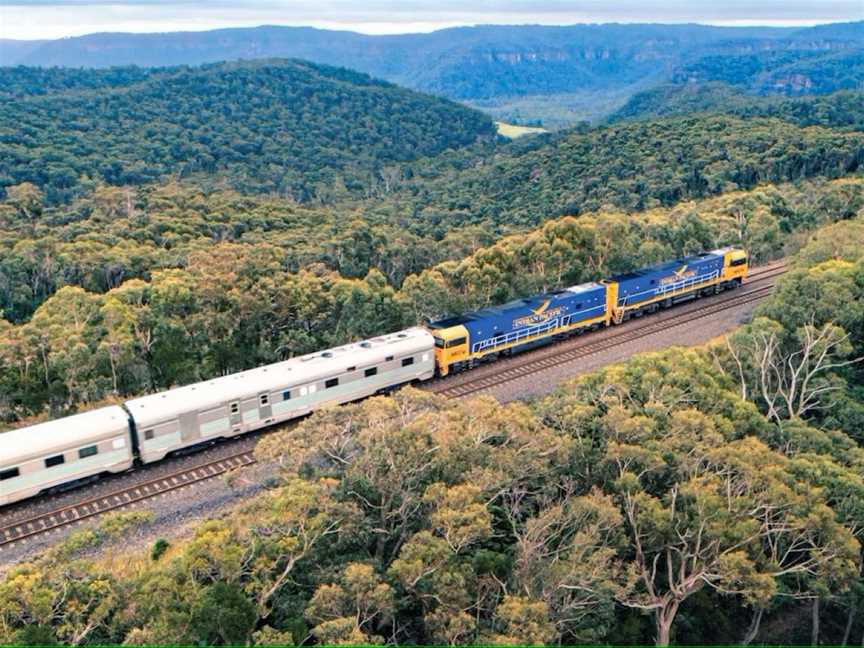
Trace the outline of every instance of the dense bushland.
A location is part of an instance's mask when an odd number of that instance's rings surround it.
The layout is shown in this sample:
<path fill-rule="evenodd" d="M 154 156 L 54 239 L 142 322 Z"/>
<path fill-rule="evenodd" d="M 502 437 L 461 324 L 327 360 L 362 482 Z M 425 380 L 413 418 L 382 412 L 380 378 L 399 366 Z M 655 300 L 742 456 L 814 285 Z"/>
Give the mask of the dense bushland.
<path fill-rule="evenodd" d="M 864 452 L 860 433 L 864 305 L 864 226 L 857 220 L 826 227 L 803 248 L 777 293 L 760 308 L 755 321 L 707 347 L 647 354 L 578 378 L 538 403 L 501 405 L 488 397 L 459 403 L 411 390 L 319 413 L 260 442 L 259 458 L 279 461 L 282 476 L 267 492 L 235 511 L 202 524 L 192 536 L 131 557 L 80 558 L 81 549 L 112 541 L 111 530 L 147 521 L 121 518 L 95 537 L 75 537 L 32 562 L 12 568 L 0 582 L 0 642 L 272 644 L 300 643 L 651 643 L 849 643 L 864 634 L 861 531 L 864 526 Z M 796 382 L 783 366 L 809 379 Z"/>

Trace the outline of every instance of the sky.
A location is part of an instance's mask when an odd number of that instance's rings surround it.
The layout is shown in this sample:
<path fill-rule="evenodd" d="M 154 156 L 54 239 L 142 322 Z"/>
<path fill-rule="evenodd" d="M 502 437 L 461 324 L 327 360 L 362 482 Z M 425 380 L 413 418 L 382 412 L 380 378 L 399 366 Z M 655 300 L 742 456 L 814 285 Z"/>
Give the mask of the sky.
<path fill-rule="evenodd" d="M 764 25 L 799 26 L 864 19 L 864 0 L 124 0 L 0 0 L 0 38 L 21 39 L 46 39 L 108 31 L 137 32 L 194 31 L 228 27 L 268 25 L 302 25 L 375 34 L 422 32 L 460 25 L 489 24 L 539 24 L 558 25 L 582 23 L 625 22 L 699 23 L 721 25 Z"/>

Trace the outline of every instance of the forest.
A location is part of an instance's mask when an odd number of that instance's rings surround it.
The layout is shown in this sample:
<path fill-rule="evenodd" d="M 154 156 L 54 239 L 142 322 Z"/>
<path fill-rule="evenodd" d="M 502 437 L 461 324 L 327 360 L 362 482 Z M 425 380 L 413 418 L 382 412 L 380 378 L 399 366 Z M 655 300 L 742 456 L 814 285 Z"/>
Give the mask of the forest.
<path fill-rule="evenodd" d="M 19 241 L 0 267 L 25 300 L 36 293 L 45 301 L 18 323 L 0 319 L 0 420 L 10 423 L 42 413 L 60 414 L 102 399 L 162 389 L 275 361 L 535 292 L 586 281 L 673 257 L 733 243 L 746 245 L 756 262 L 778 257 L 818 226 L 856 216 L 864 206 L 864 180 L 854 177 L 766 187 L 634 214 L 612 209 L 551 220 L 532 232 L 512 235 L 485 246 L 479 243 L 490 235 L 471 228 L 449 235 L 450 259 L 441 260 L 405 233 L 378 229 L 363 220 L 320 225 L 329 238 L 316 242 L 307 235 L 308 219 L 292 225 L 265 204 L 243 203 L 234 195 L 219 196 L 212 215 L 199 195 L 190 196 L 187 211 L 167 210 L 147 226 L 160 237 L 151 241 L 128 234 L 126 228 L 142 215 L 124 215 L 123 193 L 117 196 L 116 213 L 95 215 L 94 231 L 79 242 L 64 242 L 62 237 Z M 235 228 L 248 233 L 237 240 L 213 235 L 226 213 L 235 213 Z"/>
<path fill-rule="evenodd" d="M 178 33 L 102 33 L 45 41 L 0 40 L 0 59 L 7 65 L 103 69 L 120 65 L 162 67 L 261 58 L 300 58 L 321 64 L 348 67 L 406 87 L 461 101 L 481 108 L 499 120 L 542 125 L 548 128 L 567 128 L 581 121 L 601 122 L 633 94 L 673 81 L 689 84 L 723 80 L 745 93 L 794 96 L 860 88 L 864 73 L 860 60 L 864 45 L 864 24 L 858 21 L 805 27 L 719 26 L 696 24 L 669 24 L 483 25 L 442 29 L 428 33 L 383 35 L 275 25 Z"/>
<path fill-rule="evenodd" d="M 646 355 L 576 378 L 545 398 L 502 406 L 489 398 L 454 403 L 412 389 L 315 415 L 262 441 L 256 453 L 280 468 L 261 496 L 195 527 L 186 538 L 162 539 L 122 557 L 110 548 L 150 520 L 145 511 L 109 516 L 0 576 L 0 643 L 142 644 L 485 643 L 855 643 L 864 640 L 862 545 L 864 522 L 864 100 L 864 93 L 848 91 L 807 98 L 755 98 L 718 82 L 687 93 L 674 86 L 644 97 L 612 122 L 505 142 L 484 113 L 344 70 L 295 61 L 271 60 L 187 68 L 83 70 L 0 68 L 0 186 L 0 431 L 380 334 L 435 318 L 725 245 L 744 245 L 755 264 L 786 256 L 791 269 L 751 322 L 702 347 Z"/>
<path fill-rule="evenodd" d="M 319 159 L 314 176 L 336 177 L 324 183 L 305 176 L 299 164 L 265 165 L 253 149 L 212 173 L 162 177 L 151 183 L 113 185 L 98 169 L 114 169 L 112 139 L 93 141 L 90 157 L 75 156 L 68 164 L 87 165 L 93 176 L 82 176 L 68 191 L 80 196 L 60 204 L 51 169 L 68 178 L 78 172 L 64 161 L 33 167 L 8 160 L 20 182 L 6 185 L 6 198 L 0 205 L 0 308 L 9 322 L 23 322 L 50 296 L 67 284 L 102 294 L 130 278 L 148 280 L 154 270 L 185 267 L 190 249 L 215 243 L 272 244 L 281 249 L 284 270 L 294 272 L 317 262 L 347 278 L 363 278 L 373 268 L 379 269 L 396 289 L 406 278 L 442 261 L 460 259 L 503 236 L 531 229 L 550 219 L 602 211 L 643 211 L 770 184 L 805 183 L 855 174 L 864 159 L 864 139 L 854 128 L 864 114 L 860 93 L 841 93 L 814 100 L 796 100 L 776 105 L 768 115 L 701 115 L 615 124 L 595 129 L 578 129 L 506 143 L 487 142 L 451 148 L 439 155 L 386 164 L 374 160 L 384 154 L 375 144 L 335 158 L 331 168 Z M 197 163 L 181 151 L 136 138 L 129 146 L 146 146 L 182 168 Z M 370 161 L 358 186 L 338 166 L 351 157 Z M 333 124 L 341 133 L 329 141 L 316 136 L 318 150 L 341 150 L 348 135 L 344 123 Z M 294 183 L 308 200 L 266 189 L 267 176 L 279 184 Z M 205 158 L 216 159 L 225 154 L 218 142 L 209 142 Z M 416 133 L 450 147 L 430 127 Z M 241 79 L 253 73 L 241 66 Z M 451 128 L 442 114 L 441 128 Z"/>
<path fill-rule="evenodd" d="M 412 92 L 346 69 L 317 66 L 306 62 L 281 60 L 220 64 L 146 72 L 131 67 L 110 72 L 81 70 L 22 72 L 20 68 L 0 68 L 0 82 L 9 78 L 14 96 L 0 102 L 0 187 L 29 182 L 39 186 L 49 204 L 66 203 L 92 189 L 99 182 L 117 186 L 146 184 L 167 177 L 179 179 L 195 174 L 227 177 L 233 186 L 253 192 L 276 193 L 304 203 L 338 179 L 359 195 L 368 185 L 368 178 L 388 165 L 494 137 L 494 127 L 488 116 L 448 101 Z M 34 86 L 40 86 L 45 94 L 33 94 Z"/>
<path fill-rule="evenodd" d="M 0 583 L 0 642 L 168 644 L 172 643 L 286 645 L 313 642 L 329 644 L 422 643 L 447 644 L 670 643 L 851 643 L 864 635 L 861 530 L 864 526 L 864 468 L 861 352 L 864 348 L 864 223 L 858 218 L 821 228 L 790 261 L 792 269 L 749 324 L 704 347 L 642 355 L 573 380 L 537 402 L 501 405 L 488 397 L 457 403 L 411 389 L 318 413 L 259 442 L 258 457 L 279 462 L 281 474 L 261 497 L 200 525 L 189 539 L 155 541 L 145 553 L 91 555 L 147 520 L 146 514 L 121 514 L 74 534 L 35 560 L 12 568 Z"/>

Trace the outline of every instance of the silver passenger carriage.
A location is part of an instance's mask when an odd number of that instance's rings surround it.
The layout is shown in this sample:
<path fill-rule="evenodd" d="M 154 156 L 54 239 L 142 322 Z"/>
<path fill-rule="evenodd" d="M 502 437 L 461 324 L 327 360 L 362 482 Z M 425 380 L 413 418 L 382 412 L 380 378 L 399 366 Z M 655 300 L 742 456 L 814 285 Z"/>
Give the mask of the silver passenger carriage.
<path fill-rule="evenodd" d="M 33 496 L 48 488 L 106 472 L 121 472 L 132 466 L 133 454 L 127 413 L 120 407 L 110 406 L 0 434 L 0 506 Z"/>
<path fill-rule="evenodd" d="M 131 400 L 125 403 L 135 422 L 140 454 L 143 462 L 157 461 L 173 451 L 212 439 L 233 436 L 301 416 L 321 407 L 353 401 L 410 381 L 430 379 L 434 373 L 433 337 L 424 328 L 413 328 L 304 356 L 211 380 Z"/>

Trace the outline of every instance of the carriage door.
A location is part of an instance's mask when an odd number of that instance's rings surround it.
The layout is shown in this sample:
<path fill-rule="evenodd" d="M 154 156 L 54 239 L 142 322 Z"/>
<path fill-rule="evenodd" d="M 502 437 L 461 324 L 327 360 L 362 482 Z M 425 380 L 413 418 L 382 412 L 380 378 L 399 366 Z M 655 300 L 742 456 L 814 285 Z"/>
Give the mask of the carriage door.
<path fill-rule="evenodd" d="M 200 431 L 197 412 L 193 412 L 179 415 L 179 422 L 181 434 L 181 440 L 185 442 L 194 440 L 200 438 Z"/>
<path fill-rule="evenodd" d="M 265 392 L 258 395 L 259 407 L 259 418 L 263 420 L 264 419 L 269 419 L 272 415 L 272 408 L 270 402 L 270 396 L 269 392 Z"/>
<path fill-rule="evenodd" d="M 229 408 L 230 424 L 232 429 L 237 427 L 241 425 L 242 421 L 242 417 L 240 409 L 240 401 L 237 401 L 229 403 Z"/>

